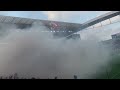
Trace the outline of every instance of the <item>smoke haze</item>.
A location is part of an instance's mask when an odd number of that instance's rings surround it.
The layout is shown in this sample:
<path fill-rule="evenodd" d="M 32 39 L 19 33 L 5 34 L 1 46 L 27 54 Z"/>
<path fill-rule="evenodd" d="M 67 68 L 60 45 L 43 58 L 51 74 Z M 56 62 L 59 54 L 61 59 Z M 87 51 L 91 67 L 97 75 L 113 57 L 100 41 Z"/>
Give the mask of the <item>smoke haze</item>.
<path fill-rule="evenodd" d="M 0 30 L 3 35 L 0 40 L 0 75 L 8 75 L 12 74 L 17 73 L 22 77 L 33 77 L 31 76 L 42 78 L 53 78 L 58 75 L 58 78 L 73 78 L 73 75 L 77 75 L 79 79 L 80 78 L 91 78 L 88 76 L 90 76 L 98 71 L 100 66 L 105 65 L 107 64 L 109 57 L 109 50 L 102 45 L 101 45 L 97 42 L 98 38 L 97 38 L 93 40 L 69 40 L 65 41 L 61 39 L 54 39 L 51 32 L 41 32 L 44 31 L 49 31 L 47 28 L 38 24 L 34 24 L 30 29 L 24 30 L 17 29 L 14 25 L 10 27 L 5 25 L 1 25 L 1 30 Z"/>

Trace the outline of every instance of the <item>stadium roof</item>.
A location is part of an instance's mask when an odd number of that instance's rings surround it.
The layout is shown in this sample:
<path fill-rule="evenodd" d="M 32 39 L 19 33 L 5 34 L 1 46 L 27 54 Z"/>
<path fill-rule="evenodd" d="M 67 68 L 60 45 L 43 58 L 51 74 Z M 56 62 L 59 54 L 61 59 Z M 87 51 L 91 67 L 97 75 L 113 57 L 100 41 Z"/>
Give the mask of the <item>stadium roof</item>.
<path fill-rule="evenodd" d="M 19 24 L 33 24 L 35 22 L 45 22 L 43 23 L 48 22 L 52 22 L 49 20 L 41 20 L 37 19 L 25 18 L 16 17 L 8 16 L 4 16 L 0 15 L 0 23 L 6 23 Z M 69 22 L 65 22 L 53 21 L 54 22 L 64 23 L 68 23 Z M 70 23 L 73 24 L 79 24 L 77 23 Z M 80 23 L 79 25 L 81 25 Z"/>
<path fill-rule="evenodd" d="M 37 20 L 32 19 L 22 18 L 17 17 L 5 16 L 1 16 L 0 14 L 0 22 L 3 23 L 7 23 L 20 24 L 31 24 Z"/>

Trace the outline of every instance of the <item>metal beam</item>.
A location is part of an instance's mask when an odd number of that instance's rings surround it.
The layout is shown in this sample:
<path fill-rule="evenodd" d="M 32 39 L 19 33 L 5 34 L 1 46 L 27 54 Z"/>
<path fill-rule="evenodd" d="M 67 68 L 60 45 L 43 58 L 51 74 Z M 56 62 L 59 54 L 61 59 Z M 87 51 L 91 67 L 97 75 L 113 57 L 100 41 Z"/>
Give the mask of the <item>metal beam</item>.
<path fill-rule="evenodd" d="M 84 29 L 96 24 L 102 21 L 106 20 L 115 16 L 120 15 L 120 11 L 112 11 L 110 12 L 105 14 L 90 20 L 82 24 L 80 28 L 79 29 L 72 32 L 66 35 L 66 37 L 70 36 L 71 35 Z"/>

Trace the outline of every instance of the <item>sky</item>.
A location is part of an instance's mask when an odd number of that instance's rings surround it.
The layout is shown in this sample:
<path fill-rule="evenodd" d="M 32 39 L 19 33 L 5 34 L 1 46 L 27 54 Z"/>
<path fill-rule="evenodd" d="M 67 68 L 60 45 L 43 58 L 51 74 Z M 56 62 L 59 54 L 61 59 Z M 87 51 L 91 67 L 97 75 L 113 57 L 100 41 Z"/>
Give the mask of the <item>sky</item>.
<path fill-rule="evenodd" d="M 0 11 L 0 15 L 12 16 L 19 17 L 31 18 L 35 19 L 50 20 L 60 21 L 69 22 L 78 23 L 82 23 L 95 17 L 103 14 L 108 12 L 110 11 Z"/>
<path fill-rule="evenodd" d="M 30 18 L 35 19 L 48 20 L 59 21 L 66 22 L 79 23 L 83 23 L 91 19 L 106 13 L 111 12 L 109 11 L 0 11 L 0 15 L 11 16 L 19 17 Z M 120 28 L 120 26 L 118 22 L 117 24 L 111 25 L 104 28 L 97 29 L 85 30 L 81 32 L 79 32 L 81 35 L 82 39 L 86 39 L 92 36 L 96 36 L 95 35 L 99 38 L 101 39 L 99 40 L 106 40 L 111 39 L 111 35 L 120 32 L 120 30 L 117 28 Z M 103 25 L 105 23 L 109 23 L 109 21 L 104 21 Z M 117 18 L 113 18 L 113 21 L 119 19 Z"/>

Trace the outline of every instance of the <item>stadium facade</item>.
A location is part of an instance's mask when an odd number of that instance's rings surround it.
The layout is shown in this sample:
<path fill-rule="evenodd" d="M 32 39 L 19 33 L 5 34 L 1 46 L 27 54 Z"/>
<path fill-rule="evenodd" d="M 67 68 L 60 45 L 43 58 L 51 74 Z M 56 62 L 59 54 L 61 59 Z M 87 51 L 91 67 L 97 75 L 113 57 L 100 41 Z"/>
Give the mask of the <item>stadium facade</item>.
<path fill-rule="evenodd" d="M 52 31 L 54 36 L 57 37 L 64 37 L 75 30 L 80 28 L 82 24 L 75 23 L 61 22 L 56 21 L 42 20 L 35 19 L 23 18 L 18 17 L 4 16 L 0 16 L 0 28 L 11 27 L 16 26 L 17 28 L 23 30 L 21 29 L 26 29 L 32 27 L 34 23 L 38 23 L 38 25 L 42 25 L 48 28 L 48 30 Z M 78 36 L 78 34 L 74 34 L 73 36 L 76 36 L 74 35 Z"/>
<path fill-rule="evenodd" d="M 118 33 L 110 36 L 113 38 L 108 40 L 102 41 L 103 44 L 107 45 L 109 49 L 112 48 L 110 49 L 114 52 L 112 53 L 116 53 L 120 52 L 120 33 Z"/>
<path fill-rule="evenodd" d="M 81 36 L 77 34 L 76 33 L 78 32 L 85 29 L 86 28 L 87 28 L 100 22 L 116 16 L 120 14 L 120 11 L 112 11 L 110 12 L 105 14 L 92 19 L 82 24 L 75 23 L 61 22 L 56 21 L 42 20 L 35 19 L 23 18 L 18 17 L 4 16 L 0 16 L 0 22 L 1 26 L 0 24 L 1 27 L 6 26 L 4 27 L 9 26 L 14 26 L 14 24 L 17 28 L 22 29 L 24 29 L 32 27 L 34 23 L 42 23 L 38 25 L 43 25 L 47 27 L 50 31 L 53 31 L 53 35 L 56 37 L 66 37 L 70 38 L 72 37 L 76 38 L 75 37 L 79 38 Z"/>

